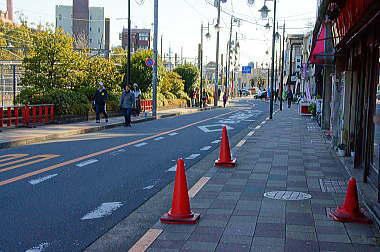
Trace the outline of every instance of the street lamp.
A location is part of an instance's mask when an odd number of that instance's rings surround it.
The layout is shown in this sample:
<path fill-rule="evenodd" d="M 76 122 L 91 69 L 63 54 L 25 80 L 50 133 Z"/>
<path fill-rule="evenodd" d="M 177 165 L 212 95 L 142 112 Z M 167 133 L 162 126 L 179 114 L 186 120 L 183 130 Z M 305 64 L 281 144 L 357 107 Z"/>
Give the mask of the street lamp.
<path fill-rule="evenodd" d="M 271 93 L 270 102 L 270 114 L 269 118 L 272 119 L 273 117 L 273 96 L 274 76 L 274 70 L 275 44 L 276 16 L 276 0 L 271 0 L 274 1 L 274 11 L 273 26 L 272 45 L 272 59 L 271 76 L 272 76 L 270 89 Z M 268 15 L 269 11 L 270 11 L 266 5 L 266 0 L 264 2 L 264 6 L 258 11 L 261 12 L 261 16 L 262 18 L 266 18 Z"/>
<path fill-rule="evenodd" d="M 266 0 L 264 2 L 264 6 L 258 11 L 261 13 L 261 17 L 262 19 L 266 19 L 268 16 L 268 14 L 270 11 L 266 5 L 265 2 L 266 4 Z"/>
<path fill-rule="evenodd" d="M 209 31 L 209 22 L 207 27 L 204 27 L 202 22 L 201 27 L 201 38 L 200 55 L 200 92 L 199 99 L 200 99 L 199 103 L 200 108 L 202 108 L 202 104 L 203 88 L 203 32 L 206 28 L 207 29 L 207 33 L 205 35 L 206 39 L 210 39 L 211 35 Z"/>

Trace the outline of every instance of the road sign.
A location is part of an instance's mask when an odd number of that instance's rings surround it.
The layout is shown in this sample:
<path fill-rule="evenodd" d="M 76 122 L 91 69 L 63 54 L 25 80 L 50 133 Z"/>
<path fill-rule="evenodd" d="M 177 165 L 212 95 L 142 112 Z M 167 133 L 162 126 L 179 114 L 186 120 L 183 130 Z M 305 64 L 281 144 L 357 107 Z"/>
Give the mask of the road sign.
<path fill-rule="evenodd" d="M 145 62 L 148 67 L 149 67 L 153 66 L 154 62 L 152 58 L 151 60 L 150 58 L 145 61 L 147 62 Z"/>
<path fill-rule="evenodd" d="M 251 66 L 242 66 L 242 73 L 245 74 L 251 74 L 252 68 Z"/>

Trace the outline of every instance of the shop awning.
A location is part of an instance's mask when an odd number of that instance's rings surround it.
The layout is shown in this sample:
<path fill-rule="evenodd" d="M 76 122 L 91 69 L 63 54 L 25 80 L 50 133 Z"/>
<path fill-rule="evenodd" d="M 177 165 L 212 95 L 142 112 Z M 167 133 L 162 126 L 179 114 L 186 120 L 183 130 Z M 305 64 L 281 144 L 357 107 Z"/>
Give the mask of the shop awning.
<path fill-rule="evenodd" d="M 311 52 L 308 62 L 311 64 L 323 64 L 324 62 L 323 58 L 326 54 L 325 50 L 326 46 L 325 47 L 326 39 L 326 28 L 325 24 L 322 24 L 317 40 L 314 47 Z"/>

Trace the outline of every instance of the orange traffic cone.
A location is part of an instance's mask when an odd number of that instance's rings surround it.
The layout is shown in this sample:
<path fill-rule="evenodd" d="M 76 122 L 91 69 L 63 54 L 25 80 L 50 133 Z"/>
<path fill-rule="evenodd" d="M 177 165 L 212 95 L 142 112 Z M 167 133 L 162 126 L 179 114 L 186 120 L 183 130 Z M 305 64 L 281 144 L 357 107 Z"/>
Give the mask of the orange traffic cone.
<path fill-rule="evenodd" d="M 351 178 L 349 181 L 348 188 L 346 195 L 346 197 L 343 205 L 337 208 L 335 211 L 331 211 L 329 214 L 335 221 L 340 222 L 354 222 L 365 223 L 369 224 L 373 222 L 372 221 L 364 215 L 361 211 L 359 207 L 357 191 L 356 182 L 355 178 Z"/>
<path fill-rule="evenodd" d="M 184 159 L 177 159 L 177 165 L 173 197 L 171 210 L 166 214 L 159 219 L 163 223 L 186 224 L 194 224 L 200 219 L 200 214 L 196 214 L 191 211 L 189 199 L 187 186 L 186 177 L 184 166 Z"/>
<path fill-rule="evenodd" d="M 219 159 L 215 161 L 215 166 L 220 167 L 235 167 L 236 165 L 236 159 L 233 159 L 232 161 L 231 157 L 229 143 L 226 126 L 224 126 L 222 132 L 222 139 L 220 149 L 220 157 Z"/>

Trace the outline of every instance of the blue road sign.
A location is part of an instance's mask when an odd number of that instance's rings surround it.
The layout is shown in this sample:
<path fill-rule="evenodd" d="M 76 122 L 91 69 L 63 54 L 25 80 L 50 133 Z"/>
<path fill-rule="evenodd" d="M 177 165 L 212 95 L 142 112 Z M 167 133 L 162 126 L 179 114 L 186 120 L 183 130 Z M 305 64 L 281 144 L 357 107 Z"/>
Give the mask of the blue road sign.
<path fill-rule="evenodd" d="M 242 66 L 242 73 L 245 74 L 251 74 L 252 67 L 250 66 Z"/>

